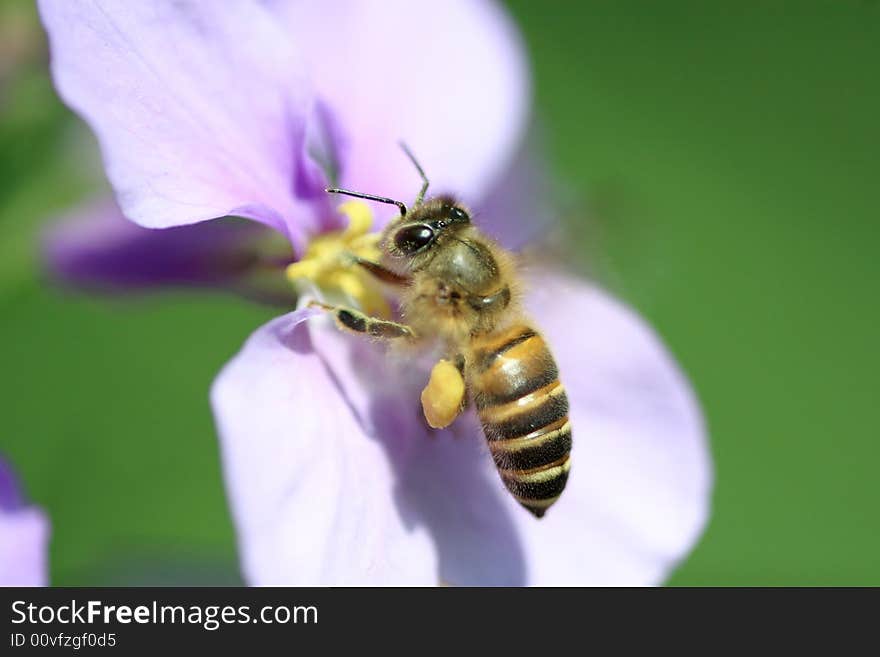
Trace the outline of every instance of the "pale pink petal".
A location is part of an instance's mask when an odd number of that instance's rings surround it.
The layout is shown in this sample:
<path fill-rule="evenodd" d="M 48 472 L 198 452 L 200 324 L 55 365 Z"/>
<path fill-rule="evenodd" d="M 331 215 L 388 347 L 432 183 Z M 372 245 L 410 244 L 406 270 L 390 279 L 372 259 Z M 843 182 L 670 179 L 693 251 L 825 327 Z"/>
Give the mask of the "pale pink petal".
<path fill-rule="evenodd" d="M 0 510 L 0 586 L 46 586 L 48 582 L 48 544 L 50 532 L 48 519 L 42 511 L 33 507 L 27 507 L 20 510 L 9 512 Z"/>
<path fill-rule="evenodd" d="M 405 351 L 387 353 L 374 343 L 338 332 L 326 316 L 291 328 L 304 314 L 279 319 L 257 332 L 219 378 L 212 397 L 223 446 L 227 482 L 249 582 L 268 584 L 447 583 L 457 585 L 534 585 L 657 584 L 693 547 L 708 518 L 712 474 L 703 424 L 690 388 L 664 347 L 641 319 L 599 290 L 573 278 L 545 274 L 532 279 L 529 305 L 554 348 L 570 401 L 575 444 L 570 482 L 560 501 L 539 521 L 516 503 L 501 484 L 471 410 L 444 431 L 429 431 L 422 418 L 418 395 L 431 360 Z"/>
<path fill-rule="evenodd" d="M 63 99 L 87 121 L 99 138 L 109 178 L 125 216 L 147 227 L 169 227 L 232 214 L 253 218 L 289 234 L 295 245 L 301 248 L 305 234 L 316 225 L 316 206 L 297 197 L 295 188 L 301 169 L 307 131 L 306 116 L 312 111 L 311 96 L 290 38 L 259 4 L 240 0 L 218 3 L 159 0 L 152 2 L 116 2 L 97 0 L 40 0 L 40 13 L 49 35 L 54 80 Z"/>
<path fill-rule="evenodd" d="M 283 19 L 288 32 L 301 49 L 319 98 L 332 114 L 344 186 L 411 202 L 420 186 L 418 174 L 399 148 L 398 141 L 405 140 L 422 163 L 432 183 L 432 190 L 458 193 L 467 201 L 476 203 L 498 179 L 515 152 L 521 138 L 530 102 L 529 77 L 522 41 L 514 25 L 500 5 L 482 0 L 453 0 L 434 2 L 344 0 L 332 3 L 274 1 L 270 3 Z M 394 216 L 393 207 L 383 215 Z"/>
<path fill-rule="evenodd" d="M 468 411 L 446 430 L 432 430 L 426 425 L 419 399 L 433 361 L 430 355 L 403 349 L 399 352 L 363 338 L 342 333 L 326 318 L 311 320 L 314 346 L 334 374 L 344 397 L 358 418 L 368 437 L 383 447 L 392 472 L 395 509 L 407 527 L 427 531 L 432 541 L 436 563 L 427 584 L 509 586 L 526 584 L 526 557 L 516 531 L 513 513 L 507 504 L 507 495 L 487 454 L 484 439 L 472 411 Z"/>
<path fill-rule="evenodd" d="M 437 582 L 433 545 L 423 529 L 406 527 L 395 505 L 392 467 L 381 445 L 368 437 L 340 391 L 333 374 L 313 347 L 311 326 L 302 322 L 310 311 L 300 311 L 275 320 L 255 332 L 214 383 L 211 398 L 221 443 L 226 483 L 238 536 L 245 577 L 249 583 L 259 585 L 299 585 L 428 584 Z"/>
<path fill-rule="evenodd" d="M 382 356 L 380 350 L 352 336 L 343 348 L 334 333 L 314 331 L 314 343 L 330 365 L 369 434 L 385 446 L 397 479 L 397 504 L 411 525 L 428 527 L 437 549 L 440 579 L 458 585 L 649 585 L 661 583 L 692 549 L 704 529 L 710 510 L 712 468 L 703 419 L 688 382 L 653 331 L 639 316 L 596 287 L 577 278 L 533 270 L 528 278 L 528 307 L 552 344 L 571 403 L 574 444 L 571 476 L 563 496 L 540 521 L 516 503 L 501 484 L 471 412 L 445 432 L 426 429 L 417 397 L 428 376 L 426 366 L 407 357 Z"/>
<path fill-rule="evenodd" d="M 528 558 L 528 583 L 538 585 L 652 585 L 662 583 L 676 565 L 689 554 L 701 535 L 709 516 L 713 475 L 704 422 L 690 385 L 656 334 L 639 316 L 598 289 L 572 277 L 546 274 L 531 279 L 530 310 L 553 347 L 570 402 L 574 444 L 570 477 L 562 497 L 539 522 L 522 511 L 516 515 L 518 530 Z"/>
<path fill-rule="evenodd" d="M 532 132 L 527 137 L 501 177 L 479 204 L 472 207 L 473 221 L 481 230 L 507 248 L 515 251 L 528 250 L 534 251 L 560 238 L 558 231 L 560 224 L 560 192 L 550 180 L 549 169 L 539 137 Z"/>
<path fill-rule="evenodd" d="M 50 533 L 49 522 L 42 510 L 27 503 L 22 493 L 17 479 L 6 461 L 0 457 L 0 586 L 46 586 L 48 582 L 48 545 Z"/>

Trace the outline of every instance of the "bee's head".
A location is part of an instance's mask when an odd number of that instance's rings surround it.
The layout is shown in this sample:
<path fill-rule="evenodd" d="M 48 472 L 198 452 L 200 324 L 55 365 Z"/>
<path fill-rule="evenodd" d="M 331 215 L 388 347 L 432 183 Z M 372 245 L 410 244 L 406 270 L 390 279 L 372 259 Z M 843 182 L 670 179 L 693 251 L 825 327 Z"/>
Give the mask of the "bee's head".
<path fill-rule="evenodd" d="M 403 257 L 411 257 L 426 252 L 446 237 L 454 234 L 470 224 L 470 217 L 466 209 L 450 197 L 435 197 L 418 205 L 396 222 L 389 230 L 387 246 L 391 254 Z"/>
<path fill-rule="evenodd" d="M 417 196 L 414 207 L 409 211 L 403 202 L 391 198 L 345 189 L 329 188 L 325 191 L 383 203 L 396 205 L 400 211 L 400 218 L 387 227 L 384 234 L 384 242 L 387 252 L 394 256 L 411 259 L 427 253 L 436 245 L 470 225 L 470 217 L 466 209 L 450 196 L 438 196 L 424 200 L 429 184 L 428 180 L 421 166 L 406 145 L 401 142 L 401 147 L 416 169 L 422 180 L 422 186 Z"/>

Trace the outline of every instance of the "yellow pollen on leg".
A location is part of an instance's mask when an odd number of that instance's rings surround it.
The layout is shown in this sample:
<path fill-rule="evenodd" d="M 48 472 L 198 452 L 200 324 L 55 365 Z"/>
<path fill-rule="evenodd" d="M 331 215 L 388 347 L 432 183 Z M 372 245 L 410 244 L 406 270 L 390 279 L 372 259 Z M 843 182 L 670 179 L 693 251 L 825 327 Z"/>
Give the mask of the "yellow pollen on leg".
<path fill-rule="evenodd" d="M 354 305 L 368 315 L 386 318 L 390 317 L 390 309 L 379 285 L 372 276 L 354 262 L 354 256 L 376 262 L 382 257 L 379 245 L 380 234 L 370 232 L 373 223 L 371 211 L 365 203 L 358 201 L 348 201 L 339 206 L 338 210 L 348 218 L 348 226 L 343 230 L 319 235 L 310 242 L 302 258 L 286 268 L 286 276 L 296 287 L 315 287 L 324 295 L 337 301 Z"/>
<path fill-rule="evenodd" d="M 465 393 L 465 384 L 460 371 L 453 363 L 442 358 L 433 368 L 427 385 L 421 393 L 421 399 L 424 415 L 429 425 L 433 428 L 444 428 L 450 425 L 460 413 Z"/>

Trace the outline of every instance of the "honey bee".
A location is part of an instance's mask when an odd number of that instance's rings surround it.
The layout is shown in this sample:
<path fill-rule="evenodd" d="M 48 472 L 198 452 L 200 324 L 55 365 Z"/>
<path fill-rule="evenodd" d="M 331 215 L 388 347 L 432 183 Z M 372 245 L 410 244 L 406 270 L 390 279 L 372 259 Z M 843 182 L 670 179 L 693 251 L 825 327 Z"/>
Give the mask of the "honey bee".
<path fill-rule="evenodd" d="M 523 313 L 514 257 L 478 230 L 465 207 L 450 196 L 425 197 L 430 182 L 407 146 L 400 144 L 422 178 L 422 187 L 411 209 L 399 200 L 333 187 L 325 191 L 398 206 L 401 216 L 390 223 L 381 236 L 382 263 L 353 258 L 357 265 L 398 289 L 402 323 L 372 317 L 352 308 L 312 303 L 332 313 L 339 328 L 380 339 L 438 343 L 445 355 L 435 366 L 420 399 L 428 425 L 438 429 L 449 425 L 471 400 L 474 405 L 502 483 L 521 505 L 540 519 L 562 493 L 569 475 L 572 442 L 568 400 L 548 344 Z"/>

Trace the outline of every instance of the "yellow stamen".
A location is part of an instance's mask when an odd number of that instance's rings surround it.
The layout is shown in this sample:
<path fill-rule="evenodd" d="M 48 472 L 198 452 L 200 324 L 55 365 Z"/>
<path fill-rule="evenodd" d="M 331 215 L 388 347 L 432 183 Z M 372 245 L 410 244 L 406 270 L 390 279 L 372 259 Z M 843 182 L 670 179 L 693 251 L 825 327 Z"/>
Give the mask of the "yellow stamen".
<path fill-rule="evenodd" d="M 338 210 L 348 218 L 348 225 L 345 230 L 323 234 L 312 240 L 302 258 L 287 267 L 286 276 L 296 287 L 316 288 L 329 299 L 348 305 L 353 305 L 369 315 L 390 318 L 390 309 L 379 285 L 371 275 L 353 262 L 353 256 L 377 262 L 382 257 L 379 245 L 379 233 L 369 233 L 372 223 L 372 215 L 368 205 L 359 201 L 348 201 L 339 206 Z"/>
<path fill-rule="evenodd" d="M 338 210 L 347 217 L 349 221 L 349 225 L 343 232 L 343 238 L 348 239 L 353 239 L 367 234 L 372 226 L 372 214 L 369 208 L 364 202 L 358 201 L 347 201 L 339 206 Z"/>

